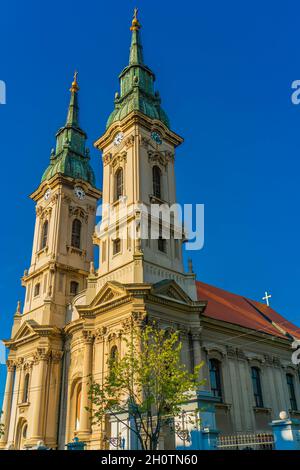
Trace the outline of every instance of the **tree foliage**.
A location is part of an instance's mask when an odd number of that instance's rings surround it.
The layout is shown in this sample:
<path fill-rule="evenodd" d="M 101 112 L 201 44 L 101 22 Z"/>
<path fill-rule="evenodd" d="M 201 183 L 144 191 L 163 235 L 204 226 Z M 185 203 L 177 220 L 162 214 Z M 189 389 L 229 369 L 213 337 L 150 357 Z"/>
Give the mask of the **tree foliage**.
<path fill-rule="evenodd" d="M 175 331 L 167 331 L 159 328 L 154 324 L 141 327 L 133 326 L 131 330 L 123 339 L 123 352 L 122 356 L 114 354 L 108 358 L 108 367 L 109 371 L 101 383 L 92 382 L 90 389 L 91 410 L 94 423 L 100 423 L 108 415 L 120 422 L 135 434 L 142 449 L 156 449 L 158 444 L 160 435 L 164 426 L 174 424 L 174 419 L 181 415 L 185 403 L 195 397 L 195 393 L 202 383 L 199 379 L 199 373 L 202 363 L 195 366 L 194 371 L 190 373 L 180 359 L 182 344 L 179 340 L 179 333 Z M 120 416 L 125 413 L 131 417 L 123 420 Z"/>

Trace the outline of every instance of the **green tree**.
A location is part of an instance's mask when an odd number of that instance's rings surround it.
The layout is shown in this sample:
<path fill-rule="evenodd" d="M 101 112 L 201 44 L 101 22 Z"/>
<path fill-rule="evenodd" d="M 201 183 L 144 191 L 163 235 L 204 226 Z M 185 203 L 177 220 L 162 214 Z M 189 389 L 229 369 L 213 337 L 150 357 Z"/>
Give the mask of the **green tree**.
<path fill-rule="evenodd" d="M 203 364 L 197 364 L 191 374 L 182 362 L 180 356 L 182 345 L 177 331 L 168 331 L 160 329 L 154 324 L 141 327 L 134 326 L 123 338 L 125 353 L 120 357 L 114 349 L 112 356 L 108 358 L 109 371 L 102 383 L 92 382 L 89 394 L 93 423 L 101 423 L 107 415 L 112 417 L 131 430 L 136 436 L 142 449 L 156 450 L 158 445 L 159 438 L 163 429 L 168 425 L 174 430 L 174 420 L 182 415 L 185 403 L 195 397 L 195 393 L 204 382 L 199 380 L 199 371 Z M 189 421 L 193 421 L 193 425 L 198 426 L 198 409 L 193 416 L 188 416 Z M 121 414 L 128 416 L 132 419 L 122 418 Z M 179 430 L 177 423 L 176 432 L 185 432 Z"/>

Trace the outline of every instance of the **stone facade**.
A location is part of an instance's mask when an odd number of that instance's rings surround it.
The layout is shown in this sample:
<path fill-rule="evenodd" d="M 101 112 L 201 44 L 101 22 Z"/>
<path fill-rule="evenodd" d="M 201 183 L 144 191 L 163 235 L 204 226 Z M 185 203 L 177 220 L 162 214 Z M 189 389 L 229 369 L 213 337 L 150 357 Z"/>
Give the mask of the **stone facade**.
<path fill-rule="evenodd" d="M 49 447 L 62 449 L 75 435 L 86 442 L 89 449 L 106 448 L 111 424 L 93 425 L 87 412 L 89 377 L 101 381 L 107 372 L 107 358 L 113 346 L 122 354 L 122 338 L 130 324 L 141 322 L 147 316 L 156 320 L 163 327 L 178 328 L 183 345 L 182 360 L 190 369 L 203 359 L 205 363 L 200 376 L 208 380 L 203 389 L 207 391 L 213 388 L 210 360 L 214 359 L 218 365 L 220 395 L 216 405 L 217 427 L 224 432 L 268 431 L 268 423 L 277 416 L 280 410 L 291 408 L 289 389 L 286 380 L 287 372 L 294 377 L 296 397 L 300 405 L 300 388 L 298 370 L 291 364 L 291 338 L 266 334 L 228 322 L 221 322 L 205 316 L 206 300 L 197 297 L 195 274 L 183 272 L 181 241 L 171 237 L 158 250 L 158 240 L 145 240 L 140 233 L 140 203 L 149 208 L 153 202 L 170 206 L 176 202 L 174 161 L 176 148 L 183 139 L 171 130 L 166 116 L 160 107 L 159 95 L 153 91 L 154 74 L 144 65 L 139 33 L 140 25 L 135 17 L 131 27 L 133 36 L 129 66 L 121 73 L 121 95 L 115 99 L 116 111 L 111 116 L 104 135 L 94 144 L 103 154 L 103 204 L 114 208 L 117 215 L 114 224 L 104 209 L 101 225 L 95 229 L 96 204 L 102 194 L 95 186 L 84 145 L 86 134 L 79 128 L 77 99 L 78 87 L 76 76 L 71 88 L 71 98 L 66 126 L 57 133 L 57 148 L 38 188 L 31 196 L 36 204 L 36 219 L 31 264 L 21 280 L 26 290 L 23 312 L 18 304 L 10 339 L 5 342 L 10 351 L 7 366 L 7 377 L 2 419 L 6 431 L 0 442 L 0 448 L 30 448 L 41 440 Z M 260 372 L 263 401 L 259 407 L 254 399 L 252 372 L 254 365 Z M 153 190 L 154 167 L 158 168 L 161 188 L 158 194 Z M 99 246 L 99 269 L 94 269 L 93 244 Z M 128 96 L 141 99 L 127 106 Z M 126 218 L 119 212 L 122 204 L 126 207 Z M 170 442 L 160 445 L 173 446 Z M 120 237 L 121 229 L 126 236 Z"/>

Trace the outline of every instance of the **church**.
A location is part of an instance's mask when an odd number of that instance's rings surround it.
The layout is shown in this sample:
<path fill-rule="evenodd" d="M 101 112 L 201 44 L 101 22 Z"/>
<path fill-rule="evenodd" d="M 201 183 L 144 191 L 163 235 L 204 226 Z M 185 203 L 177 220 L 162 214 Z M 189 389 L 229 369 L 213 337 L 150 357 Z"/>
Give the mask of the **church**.
<path fill-rule="evenodd" d="M 25 294 L 23 308 L 18 302 L 10 338 L 4 341 L 8 349 L 7 374 L 2 418 L 4 433 L 0 440 L 0 449 L 29 449 L 42 440 L 48 448 L 62 449 L 76 436 L 87 444 L 87 449 L 107 449 L 124 431 L 108 419 L 102 426 L 92 424 L 88 410 L 89 376 L 101 381 L 107 372 L 107 358 L 115 351 L 122 355 L 122 336 L 129 323 L 140 324 L 147 316 L 165 328 L 177 328 L 182 342 L 182 361 L 190 368 L 204 360 L 201 376 L 207 379 L 202 391 L 203 403 L 214 408 L 214 423 L 209 423 L 209 413 L 203 412 L 201 426 L 213 425 L 222 435 L 269 432 L 269 424 L 284 409 L 292 417 L 300 418 L 300 369 L 292 361 L 292 342 L 300 337 L 300 330 L 267 305 L 223 290 L 197 280 L 192 269 L 184 270 L 182 252 L 184 239 L 175 236 L 174 222 L 169 223 L 169 237 L 164 235 L 161 219 L 148 221 L 157 226 L 158 234 L 156 238 L 142 236 L 140 204 L 148 209 L 152 204 L 171 206 L 176 203 L 175 182 L 175 167 L 176 149 L 184 140 L 171 128 L 167 113 L 162 109 L 160 94 L 154 89 L 155 74 L 145 63 L 140 34 L 141 25 L 135 12 L 132 22 L 129 62 L 119 75 L 120 91 L 115 95 L 114 108 L 107 120 L 105 131 L 93 145 L 103 154 L 103 191 L 97 189 L 86 143 L 87 136 L 79 122 L 79 87 L 76 73 L 70 89 L 70 100 L 65 125 L 56 133 L 56 145 L 37 188 L 30 196 L 35 204 L 36 216 L 31 261 L 22 278 Z M 160 444 L 160 448 L 171 449 L 181 446 L 176 437 L 173 443 L 168 435 Z M 102 199 L 102 222 L 96 226 L 97 207 Z M 129 437 L 124 433 L 125 449 L 133 448 Z M 94 261 L 94 245 L 98 246 L 99 260 Z"/>

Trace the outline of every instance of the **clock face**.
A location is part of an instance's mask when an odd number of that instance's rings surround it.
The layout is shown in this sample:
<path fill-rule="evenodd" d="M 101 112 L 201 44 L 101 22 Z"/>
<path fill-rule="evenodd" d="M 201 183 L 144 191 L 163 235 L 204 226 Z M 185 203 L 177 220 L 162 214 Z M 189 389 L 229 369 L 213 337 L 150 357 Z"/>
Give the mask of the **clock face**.
<path fill-rule="evenodd" d="M 113 142 L 115 146 L 118 146 L 122 141 L 124 136 L 122 132 L 119 132 L 115 137 Z"/>
<path fill-rule="evenodd" d="M 159 133 L 154 131 L 154 132 L 151 133 L 151 136 L 152 140 L 153 140 L 159 145 L 163 144 L 162 143 L 162 139 Z"/>
<path fill-rule="evenodd" d="M 74 192 L 76 197 L 81 200 L 83 200 L 85 197 L 85 192 L 82 187 L 78 186 L 74 188 Z"/>
<path fill-rule="evenodd" d="M 44 199 L 47 200 L 49 199 L 51 192 L 51 190 L 49 189 L 47 189 L 44 195 Z"/>

